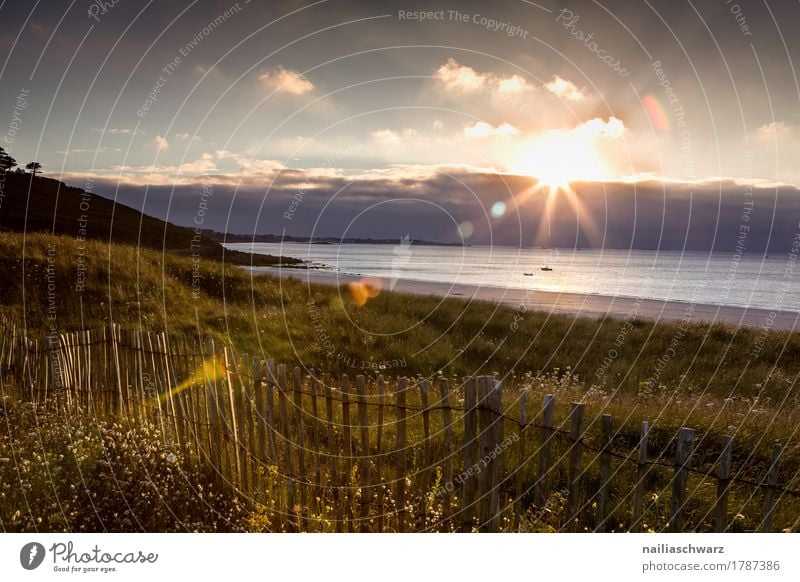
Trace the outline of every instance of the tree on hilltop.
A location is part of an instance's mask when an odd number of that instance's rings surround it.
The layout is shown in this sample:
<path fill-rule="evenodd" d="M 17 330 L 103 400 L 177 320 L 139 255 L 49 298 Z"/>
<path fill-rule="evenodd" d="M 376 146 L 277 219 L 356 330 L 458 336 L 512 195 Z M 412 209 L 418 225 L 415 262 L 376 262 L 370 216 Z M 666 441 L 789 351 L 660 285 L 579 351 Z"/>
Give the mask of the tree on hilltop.
<path fill-rule="evenodd" d="M 13 167 L 17 166 L 16 160 L 12 157 L 0 146 L 0 172 L 5 172 L 10 171 Z"/>
<path fill-rule="evenodd" d="M 42 165 L 38 162 L 31 162 L 27 164 L 26 164 L 25 168 L 30 171 L 30 173 L 34 175 L 41 172 Z"/>

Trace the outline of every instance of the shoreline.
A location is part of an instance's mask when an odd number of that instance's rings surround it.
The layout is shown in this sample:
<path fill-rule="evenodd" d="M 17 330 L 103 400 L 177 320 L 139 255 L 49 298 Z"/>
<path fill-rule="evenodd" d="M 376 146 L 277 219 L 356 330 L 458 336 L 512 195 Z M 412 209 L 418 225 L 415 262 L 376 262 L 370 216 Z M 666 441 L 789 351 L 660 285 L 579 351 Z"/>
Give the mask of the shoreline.
<path fill-rule="evenodd" d="M 624 319 L 631 317 L 661 322 L 723 323 L 737 327 L 763 328 L 771 321 L 767 329 L 786 331 L 800 330 L 800 313 L 788 311 L 774 311 L 762 308 L 749 308 L 652 299 L 519 289 L 399 279 L 392 291 L 421 295 L 429 295 L 473 301 L 481 301 L 519 307 L 524 306 L 528 310 L 580 317 L 598 318 L 609 317 Z M 266 274 L 297 279 L 316 284 L 340 285 L 361 280 L 361 276 L 321 270 L 269 267 L 251 271 L 254 275 Z"/>

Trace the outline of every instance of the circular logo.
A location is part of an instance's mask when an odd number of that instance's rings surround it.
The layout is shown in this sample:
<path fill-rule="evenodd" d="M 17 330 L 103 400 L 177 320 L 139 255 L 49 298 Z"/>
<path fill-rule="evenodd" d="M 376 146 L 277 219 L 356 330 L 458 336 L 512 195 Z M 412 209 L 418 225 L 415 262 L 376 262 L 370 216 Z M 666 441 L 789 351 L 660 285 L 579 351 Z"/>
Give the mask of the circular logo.
<path fill-rule="evenodd" d="M 43 545 L 37 542 L 30 542 L 23 546 L 20 552 L 20 562 L 23 568 L 27 570 L 33 570 L 41 565 L 45 557 L 45 549 Z"/>

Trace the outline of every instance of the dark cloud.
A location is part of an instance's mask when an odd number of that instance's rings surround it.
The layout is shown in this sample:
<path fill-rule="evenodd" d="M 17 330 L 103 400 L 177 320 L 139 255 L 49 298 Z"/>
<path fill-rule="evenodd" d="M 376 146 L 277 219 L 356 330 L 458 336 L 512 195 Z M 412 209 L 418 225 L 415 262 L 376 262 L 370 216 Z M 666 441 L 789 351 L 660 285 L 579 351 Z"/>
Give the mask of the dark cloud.
<path fill-rule="evenodd" d="M 424 179 L 383 179 L 309 178 L 297 171 L 280 172 L 273 184 L 254 185 L 251 181 L 237 189 L 228 185 L 216 185 L 201 226 L 236 233 L 282 233 L 300 235 L 394 238 L 408 233 L 417 238 L 450 242 L 459 240 L 457 225 L 469 220 L 475 232 L 466 242 L 473 244 L 679 250 L 703 250 L 787 253 L 800 227 L 800 191 L 793 186 L 749 187 L 730 181 L 689 184 L 654 181 L 633 183 L 574 183 L 574 194 L 557 193 L 547 211 L 547 191 L 530 192 L 534 182 L 528 177 L 449 171 Z M 117 201 L 182 225 L 192 225 L 198 215 L 202 185 L 142 188 L 123 184 L 117 188 Z M 489 209 L 497 201 L 506 203 L 507 213 L 496 219 Z M 114 192 L 114 185 L 99 183 L 97 191 Z M 298 191 L 298 183 L 308 190 Z"/>

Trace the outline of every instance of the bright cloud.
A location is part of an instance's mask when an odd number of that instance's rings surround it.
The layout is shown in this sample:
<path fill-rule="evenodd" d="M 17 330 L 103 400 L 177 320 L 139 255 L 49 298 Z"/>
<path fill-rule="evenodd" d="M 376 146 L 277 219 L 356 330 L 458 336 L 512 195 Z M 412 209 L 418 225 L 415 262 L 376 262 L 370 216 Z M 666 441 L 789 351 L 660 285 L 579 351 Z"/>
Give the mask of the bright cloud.
<path fill-rule="evenodd" d="M 101 128 L 93 130 L 96 132 L 109 135 L 141 135 L 145 133 L 140 130 L 136 129 L 122 128 Z"/>
<path fill-rule="evenodd" d="M 400 136 L 395 132 L 391 130 L 387 129 L 378 130 L 371 133 L 371 137 L 376 141 L 386 144 L 395 144 L 400 143 Z"/>
<path fill-rule="evenodd" d="M 266 87 L 277 91 L 284 92 L 296 95 L 302 95 L 308 93 L 314 89 L 314 85 L 310 81 L 297 71 L 278 66 L 274 71 L 265 71 L 259 77 L 259 81 Z"/>
<path fill-rule="evenodd" d="M 765 141 L 770 141 L 776 139 L 785 139 L 791 136 L 791 128 L 787 123 L 780 121 L 782 122 L 773 122 L 760 126 L 757 131 L 758 138 Z"/>
<path fill-rule="evenodd" d="M 454 59 L 450 58 L 447 62 L 439 67 L 435 73 L 435 77 L 449 90 L 472 91 L 478 90 L 484 87 L 488 79 L 488 75 L 478 73 L 470 67 L 458 64 Z"/>
<path fill-rule="evenodd" d="M 594 138 L 608 138 L 615 139 L 621 137 L 626 129 L 624 123 L 619 119 L 612 116 L 606 122 L 601 118 L 594 118 L 585 122 L 570 131 L 571 133 Z"/>
<path fill-rule="evenodd" d="M 448 91 L 472 92 L 482 90 L 486 90 L 506 95 L 520 94 L 532 88 L 523 78 L 517 75 L 501 76 L 490 73 L 481 73 L 470 67 L 460 64 L 455 59 L 451 58 L 434 72 L 434 76 Z"/>
<path fill-rule="evenodd" d="M 492 136 L 511 136 L 519 134 L 520 130 L 508 123 L 504 123 L 496 127 L 486 122 L 479 121 L 464 128 L 464 136 L 471 138 L 482 138 Z"/>
<path fill-rule="evenodd" d="M 546 89 L 558 97 L 571 101 L 581 101 L 585 100 L 587 96 L 584 90 L 580 89 L 573 83 L 558 76 L 554 76 L 552 80 L 544 85 L 545 89 Z"/>
<path fill-rule="evenodd" d="M 176 140 L 183 141 L 192 141 L 190 142 L 199 141 L 203 139 L 196 135 L 186 132 L 188 133 L 176 133 L 174 136 Z"/>
<path fill-rule="evenodd" d="M 371 137 L 376 141 L 384 145 L 391 144 L 398 144 L 405 140 L 412 139 L 421 137 L 415 129 L 407 128 L 399 132 L 388 129 L 377 130 L 371 133 Z"/>
<path fill-rule="evenodd" d="M 498 79 L 496 83 L 497 87 L 496 89 L 498 93 L 505 95 L 514 95 L 522 93 L 531 88 L 526 81 L 521 77 L 517 75 L 512 75 L 512 76 Z"/>
<path fill-rule="evenodd" d="M 168 148 L 169 144 L 168 140 L 160 135 L 157 135 L 154 140 L 153 143 L 158 150 L 164 150 Z"/>

